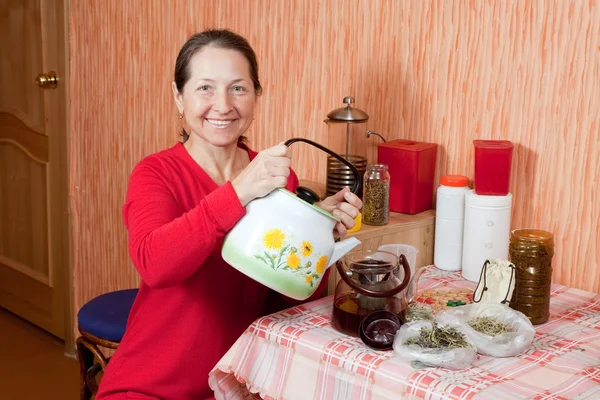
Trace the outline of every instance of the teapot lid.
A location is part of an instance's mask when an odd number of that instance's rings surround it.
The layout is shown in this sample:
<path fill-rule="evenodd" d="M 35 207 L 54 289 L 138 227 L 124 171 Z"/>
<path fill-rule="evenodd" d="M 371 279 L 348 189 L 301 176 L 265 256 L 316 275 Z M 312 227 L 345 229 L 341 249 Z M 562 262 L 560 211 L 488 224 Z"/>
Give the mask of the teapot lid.
<path fill-rule="evenodd" d="M 400 329 L 402 322 L 396 314 L 386 310 L 379 310 L 371 313 L 363 319 L 359 326 L 359 332 L 361 340 L 368 346 L 377 350 L 387 350 L 392 349 L 394 338 L 398 330 Z"/>
<path fill-rule="evenodd" d="M 322 208 L 303 200 L 300 198 L 295 194 L 284 188 L 278 188 L 279 191 L 286 194 L 287 195 L 308 206 L 312 208 L 318 212 L 337 222 L 341 222 L 339 221 L 341 220 L 334 216 L 330 213 Z"/>
<path fill-rule="evenodd" d="M 350 105 L 355 102 L 353 97 L 348 96 L 343 99 L 343 103 L 348 105 L 345 107 L 339 108 L 332 111 L 327 114 L 328 119 L 324 122 L 333 122 L 337 123 L 341 122 L 350 123 L 355 123 L 366 122 L 369 118 L 367 113 L 357 108 L 354 108 Z"/>

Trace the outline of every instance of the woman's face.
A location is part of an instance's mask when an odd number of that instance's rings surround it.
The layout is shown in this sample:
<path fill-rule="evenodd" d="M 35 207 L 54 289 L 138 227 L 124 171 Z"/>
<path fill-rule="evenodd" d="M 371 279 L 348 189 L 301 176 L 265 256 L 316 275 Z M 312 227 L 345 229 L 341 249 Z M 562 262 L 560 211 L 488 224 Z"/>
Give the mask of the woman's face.
<path fill-rule="evenodd" d="M 252 122 L 257 98 L 250 73 L 250 66 L 245 57 L 238 51 L 219 48 L 208 46 L 194 55 L 190 61 L 189 68 L 189 79 L 183 89 L 183 93 L 179 93 L 173 82 L 173 90 L 176 103 L 180 113 L 183 112 L 185 121 L 191 138 L 198 136 L 215 146 L 225 146 L 237 142 L 238 138 L 246 132 Z"/>

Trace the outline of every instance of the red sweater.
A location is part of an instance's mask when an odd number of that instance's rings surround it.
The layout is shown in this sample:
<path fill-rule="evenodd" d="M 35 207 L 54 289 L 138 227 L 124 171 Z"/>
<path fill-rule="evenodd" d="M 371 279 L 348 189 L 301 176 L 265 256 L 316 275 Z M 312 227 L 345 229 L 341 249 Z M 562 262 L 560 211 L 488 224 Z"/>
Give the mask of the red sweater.
<path fill-rule="evenodd" d="M 223 239 L 245 212 L 230 182 L 219 187 L 192 158 L 182 144 L 178 143 L 172 148 L 147 157 L 138 164 L 131 175 L 123 215 L 129 235 L 129 253 L 142 281 L 130 314 L 125 334 L 103 377 L 96 400 L 127 398 L 127 392 L 140 398 L 142 394 L 162 399 L 195 400 L 213 396 L 208 384 L 208 373 L 250 324 L 268 311 L 272 311 L 276 296 L 270 297 L 270 290 L 239 272 L 224 262 L 220 255 Z M 299 182 L 293 171 L 288 180 L 287 189 L 294 191 Z M 320 287 L 311 299 L 319 296 L 328 280 L 325 276 Z M 254 151 L 248 150 L 251 160 L 257 155 Z"/>

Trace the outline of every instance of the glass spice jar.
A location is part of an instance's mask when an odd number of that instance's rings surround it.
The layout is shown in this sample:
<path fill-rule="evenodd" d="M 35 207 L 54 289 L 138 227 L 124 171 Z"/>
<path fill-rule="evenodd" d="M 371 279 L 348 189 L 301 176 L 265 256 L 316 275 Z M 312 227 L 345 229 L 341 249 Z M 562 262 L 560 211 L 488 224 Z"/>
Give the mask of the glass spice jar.
<path fill-rule="evenodd" d="M 370 225 L 387 225 L 389 218 L 389 203 L 390 181 L 390 176 L 387 164 L 372 164 L 367 166 L 364 176 L 363 195 L 363 223 Z"/>
<path fill-rule="evenodd" d="M 510 307 L 521 312 L 527 316 L 533 325 L 545 323 L 549 319 L 550 293 L 551 289 L 552 271 L 551 261 L 554 253 L 553 235 L 547 231 L 532 229 L 518 229 L 511 232 L 509 247 L 510 261 L 516 266 L 516 283 L 510 303 Z"/>

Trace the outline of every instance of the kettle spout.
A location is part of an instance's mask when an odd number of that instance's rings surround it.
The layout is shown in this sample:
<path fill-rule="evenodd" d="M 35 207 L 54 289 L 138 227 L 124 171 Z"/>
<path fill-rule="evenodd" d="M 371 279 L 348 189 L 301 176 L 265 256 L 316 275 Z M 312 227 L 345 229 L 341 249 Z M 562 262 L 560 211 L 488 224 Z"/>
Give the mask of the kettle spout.
<path fill-rule="evenodd" d="M 359 240 L 354 237 L 349 237 L 351 238 L 346 239 L 335 244 L 334 251 L 329 262 L 328 268 L 361 243 Z"/>

